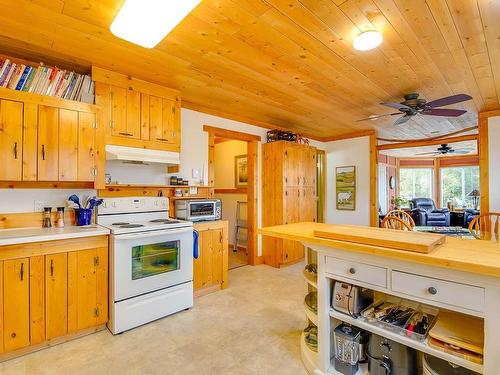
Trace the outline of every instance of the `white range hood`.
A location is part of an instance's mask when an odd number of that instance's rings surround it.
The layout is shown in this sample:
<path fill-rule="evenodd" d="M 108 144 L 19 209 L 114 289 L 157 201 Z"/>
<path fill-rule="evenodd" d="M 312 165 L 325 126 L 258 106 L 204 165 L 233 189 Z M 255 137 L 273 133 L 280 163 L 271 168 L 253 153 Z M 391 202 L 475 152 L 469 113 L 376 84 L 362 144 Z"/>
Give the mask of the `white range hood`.
<path fill-rule="evenodd" d="M 176 152 L 165 151 L 144 149 L 142 148 L 129 147 L 112 145 L 106 145 L 106 160 L 116 160 L 131 161 L 155 163 L 174 165 L 180 165 L 180 153 Z"/>

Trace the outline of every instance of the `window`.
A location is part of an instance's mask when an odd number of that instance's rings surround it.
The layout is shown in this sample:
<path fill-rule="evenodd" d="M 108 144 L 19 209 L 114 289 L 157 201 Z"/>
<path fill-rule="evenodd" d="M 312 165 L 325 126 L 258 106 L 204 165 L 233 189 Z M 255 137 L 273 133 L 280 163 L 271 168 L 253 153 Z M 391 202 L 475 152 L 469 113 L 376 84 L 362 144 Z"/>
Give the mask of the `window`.
<path fill-rule="evenodd" d="M 433 198 L 433 168 L 400 168 L 399 173 L 399 195 L 406 200 L 410 200 L 413 198 Z"/>
<path fill-rule="evenodd" d="M 473 198 L 467 196 L 472 190 L 477 189 L 479 190 L 479 166 L 469 166 L 467 167 L 459 167 L 441 168 L 441 188 L 442 206 L 446 207 L 448 201 L 452 201 L 456 207 L 473 208 Z"/>

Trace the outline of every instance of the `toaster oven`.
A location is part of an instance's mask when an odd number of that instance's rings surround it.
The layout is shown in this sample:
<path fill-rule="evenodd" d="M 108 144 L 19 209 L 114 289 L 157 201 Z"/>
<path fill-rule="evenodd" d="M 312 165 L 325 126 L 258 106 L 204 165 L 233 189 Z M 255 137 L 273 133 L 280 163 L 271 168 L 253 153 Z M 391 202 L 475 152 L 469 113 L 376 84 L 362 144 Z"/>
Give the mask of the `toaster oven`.
<path fill-rule="evenodd" d="M 205 221 L 220 220 L 222 215 L 221 200 L 217 199 L 181 199 L 175 201 L 175 217 L 178 219 L 195 222 L 198 221 Z"/>

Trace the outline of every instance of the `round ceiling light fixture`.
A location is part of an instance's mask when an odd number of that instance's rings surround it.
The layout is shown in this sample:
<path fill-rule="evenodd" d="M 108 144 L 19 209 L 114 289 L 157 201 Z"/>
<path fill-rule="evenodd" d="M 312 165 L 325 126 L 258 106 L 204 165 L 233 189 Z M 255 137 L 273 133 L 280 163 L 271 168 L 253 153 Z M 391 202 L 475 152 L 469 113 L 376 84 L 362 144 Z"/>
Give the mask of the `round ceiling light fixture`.
<path fill-rule="evenodd" d="M 379 46 L 383 42 L 383 37 L 381 33 L 377 31 L 367 31 L 363 32 L 354 38 L 353 45 L 354 49 L 361 51 L 365 51 L 373 49 Z"/>

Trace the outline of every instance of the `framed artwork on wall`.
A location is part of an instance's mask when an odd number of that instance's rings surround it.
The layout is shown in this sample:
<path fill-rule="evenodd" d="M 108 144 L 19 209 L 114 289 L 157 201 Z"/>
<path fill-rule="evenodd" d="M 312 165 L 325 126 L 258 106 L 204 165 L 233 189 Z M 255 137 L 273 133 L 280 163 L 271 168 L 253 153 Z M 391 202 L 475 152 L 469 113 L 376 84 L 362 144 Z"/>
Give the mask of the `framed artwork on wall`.
<path fill-rule="evenodd" d="M 336 206 L 337 210 L 348 210 L 355 211 L 356 193 L 356 179 L 355 166 L 343 166 L 336 168 Z"/>
<path fill-rule="evenodd" d="M 235 156 L 235 188 L 242 188 L 247 187 L 248 183 L 248 176 L 247 159 L 247 155 L 237 155 L 239 156 Z"/>

